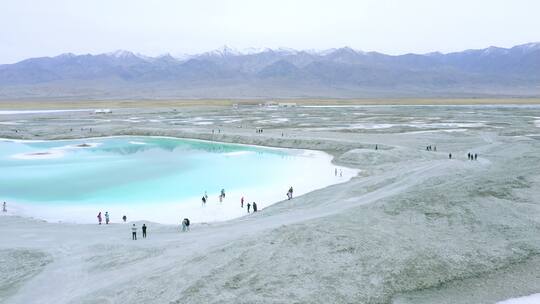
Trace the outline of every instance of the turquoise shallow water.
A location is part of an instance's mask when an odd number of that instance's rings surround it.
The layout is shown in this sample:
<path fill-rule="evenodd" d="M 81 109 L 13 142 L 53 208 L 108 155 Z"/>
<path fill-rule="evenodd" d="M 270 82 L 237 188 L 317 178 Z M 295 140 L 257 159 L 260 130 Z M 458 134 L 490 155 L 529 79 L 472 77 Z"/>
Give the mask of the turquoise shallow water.
<path fill-rule="evenodd" d="M 223 188 L 227 191 L 242 189 L 269 189 L 280 186 L 280 195 L 286 186 L 283 182 L 292 176 L 299 178 L 311 176 L 319 171 L 328 173 L 333 170 L 329 158 L 323 161 L 302 150 L 289 150 L 181 139 L 150 137 L 115 137 L 109 138 L 34 142 L 0 140 L 0 199 L 32 205 L 82 205 L 93 206 L 121 204 L 135 205 L 162 202 L 178 202 L 195 197 L 201 197 L 204 192 L 217 193 Z"/>

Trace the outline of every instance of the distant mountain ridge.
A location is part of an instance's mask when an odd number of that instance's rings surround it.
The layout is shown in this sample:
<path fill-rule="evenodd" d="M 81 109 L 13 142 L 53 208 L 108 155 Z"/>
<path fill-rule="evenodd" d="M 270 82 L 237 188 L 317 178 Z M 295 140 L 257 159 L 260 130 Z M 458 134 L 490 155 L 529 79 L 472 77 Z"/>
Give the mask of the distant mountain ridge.
<path fill-rule="evenodd" d="M 15 99 L 52 98 L 56 99 L 189 98 L 312 98 L 415 97 L 540 96 L 540 43 L 529 43 L 509 48 L 490 47 L 483 49 L 449 53 L 408 54 L 393 56 L 375 52 L 362 52 L 347 47 L 322 51 L 283 49 L 253 49 L 242 52 L 226 47 L 213 51 L 195 55 L 185 55 L 179 58 L 168 54 L 152 57 L 121 50 L 97 55 L 77 55 L 69 53 L 53 57 L 30 58 L 17 63 L 0 65 L 0 99 Z"/>

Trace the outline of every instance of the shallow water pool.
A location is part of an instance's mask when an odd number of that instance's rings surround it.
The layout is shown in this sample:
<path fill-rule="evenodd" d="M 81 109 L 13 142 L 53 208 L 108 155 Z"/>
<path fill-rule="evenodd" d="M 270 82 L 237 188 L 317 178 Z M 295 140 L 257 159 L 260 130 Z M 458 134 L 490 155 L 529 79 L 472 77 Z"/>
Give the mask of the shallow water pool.
<path fill-rule="evenodd" d="M 246 203 L 256 201 L 260 209 L 284 198 L 289 186 L 295 187 L 295 194 L 300 194 L 347 180 L 354 174 L 353 170 L 334 166 L 329 155 L 316 151 L 281 149 L 193 140 L 156 137 L 112 137 L 110 138 L 52 141 L 0 141 L 0 200 L 4 200 L 20 214 L 55 221 L 82 222 L 93 222 L 99 211 L 108 211 L 116 222 L 125 213 L 129 219 L 142 219 L 175 224 L 182 217 L 189 217 L 196 221 L 209 221 L 233 218 L 247 213 L 246 209 L 240 207 L 240 199 L 243 195 Z M 225 189 L 225 199 L 221 203 L 218 198 L 221 189 Z M 206 191 L 209 197 L 207 204 L 203 205 L 201 199 Z M 335 175 L 336 168 L 344 174 Z"/>

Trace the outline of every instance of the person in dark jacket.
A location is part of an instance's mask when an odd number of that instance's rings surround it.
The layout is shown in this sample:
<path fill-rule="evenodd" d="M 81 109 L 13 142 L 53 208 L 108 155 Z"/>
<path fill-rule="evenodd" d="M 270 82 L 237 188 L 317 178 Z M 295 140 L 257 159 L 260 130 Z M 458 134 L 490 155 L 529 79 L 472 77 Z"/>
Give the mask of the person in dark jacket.
<path fill-rule="evenodd" d="M 146 237 L 147 226 L 144 224 L 143 223 L 142 230 L 142 234 L 143 238 L 147 238 Z"/>
<path fill-rule="evenodd" d="M 253 208 L 253 212 L 257 212 L 257 205 L 254 201 L 252 204 Z"/>

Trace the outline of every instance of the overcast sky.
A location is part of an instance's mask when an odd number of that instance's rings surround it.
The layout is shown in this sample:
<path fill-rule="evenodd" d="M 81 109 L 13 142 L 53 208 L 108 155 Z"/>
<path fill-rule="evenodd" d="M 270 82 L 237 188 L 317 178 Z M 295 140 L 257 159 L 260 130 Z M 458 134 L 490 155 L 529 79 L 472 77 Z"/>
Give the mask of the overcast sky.
<path fill-rule="evenodd" d="M 448 52 L 472 48 L 482 48 L 492 45 L 507 47 L 523 43 L 540 41 L 540 1 L 536 0 L 330 0 L 272 0 L 266 1 L 246 0 L 47 0 L 0 0 L 0 63 L 12 63 L 29 57 L 54 56 L 63 53 L 100 53 L 123 49 L 148 55 L 194 53 L 208 51 L 225 45 L 239 49 L 255 47 L 286 47 L 298 49 L 324 49 L 348 46 L 356 49 L 396 54 L 412 52 L 423 53 L 434 51 Z"/>

